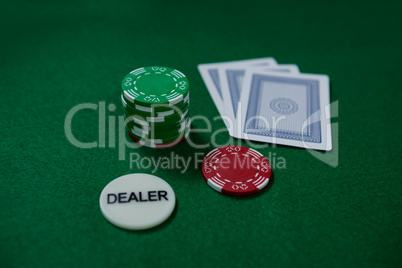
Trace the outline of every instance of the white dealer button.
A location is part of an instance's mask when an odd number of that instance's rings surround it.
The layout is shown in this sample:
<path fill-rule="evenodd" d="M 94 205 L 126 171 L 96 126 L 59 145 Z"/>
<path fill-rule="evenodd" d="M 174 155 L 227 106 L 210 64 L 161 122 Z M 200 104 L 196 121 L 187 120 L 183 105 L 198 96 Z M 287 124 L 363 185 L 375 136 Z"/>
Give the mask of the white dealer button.
<path fill-rule="evenodd" d="M 174 209 L 176 201 L 174 191 L 168 183 L 156 176 L 147 174 L 138 173 L 136 174 L 129 174 L 118 178 L 110 182 L 103 190 L 100 196 L 100 208 L 105 218 L 113 224 L 119 227 L 132 230 L 139 230 L 151 228 L 165 221 L 172 213 Z"/>

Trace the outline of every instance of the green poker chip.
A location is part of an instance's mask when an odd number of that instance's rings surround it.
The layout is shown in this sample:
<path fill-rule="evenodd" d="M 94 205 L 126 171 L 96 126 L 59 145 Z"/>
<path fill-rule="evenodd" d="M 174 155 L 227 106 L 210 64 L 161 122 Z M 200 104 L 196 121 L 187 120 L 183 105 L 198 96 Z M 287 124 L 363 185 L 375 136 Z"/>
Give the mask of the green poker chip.
<path fill-rule="evenodd" d="M 140 119 L 141 117 L 144 121 L 151 122 L 165 122 L 175 120 L 179 120 L 187 116 L 189 108 L 188 104 L 181 109 L 180 109 L 163 112 L 157 112 L 151 113 L 135 110 L 130 107 L 123 107 L 123 109 L 124 113 L 128 116 L 135 116 Z"/>
<path fill-rule="evenodd" d="M 135 138 L 142 142 L 153 144 L 161 144 L 170 143 L 182 138 L 184 136 L 189 132 L 189 128 L 187 127 L 184 131 L 180 133 L 180 134 L 173 137 L 164 138 L 154 139 L 150 137 L 143 137 L 136 134 L 135 134 L 129 130 L 130 134 Z"/>
<path fill-rule="evenodd" d="M 150 130 L 139 127 L 131 123 L 126 125 L 129 132 L 141 137 L 145 138 L 160 139 L 164 139 L 174 137 L 180 135 L 184 130 L 190 126 L 190 121 L 188 120 L 184 122 L 183 122 L 179 128 L 164 129 L 160 130 L 152 129 Z"/>
<path fill-rule="evenodd" d="M 180 103 L 188 95 L 189 87 L 189 82 L 185 75 L 179 71 L 171 68 L 158 66 L 152 66 L 150 67 L 143 67 L 135 70 L 126 75 L 122 82 L 122 89 L 125 100 L 126 99 L 131 103 L 140 105 L 146 107 L 150 107 L 156 104 L 163 104 L 170 106 Z"/>
<path fill-rule="evenodd" d="M 186 95 L 183 100 L 178 103 L 174 105 L 164 104 L 154 104 L 150 106 L 146 106 L 131 102 L 125 98 L 123 93 L 122 92 L 121 97 L 122 103 L 124 107 L 128 107 L 131 109 L 138 111 L 151 113 L 160 112 L 165 112 L 174 110 L 178 109 L 182 109 L 185 105 L 189 104 L 189 94 Z"/>
<path fill-rule="evenodd" d="M 124 115 L 125 117 L 126 125 L 128 125 L 132 124 L 137 127 L 141 128 L 148 131 L 151 130 L 161 131 L 165 130 L 178 129 L 180 128 L 182 124 L 189 120 L 188 118 L 184 118 L 180 120 L 176 121 L 160 122 L 149 122 L 143 121 L 143 119 L 142 118 L 138 118 L 134 116 L 130 116 Z"/>
<path fill-rule="evenodd" d="M 129 114 L 127 111 L 123 110 L 124 112 L 125 117 L 130 119 L 130 120 L 134 121 L 138 124 L 146 126 L 149 125 L 156 124 L 160 126 L 164 126 L 173 125 L 176 123 L 186 119 L 188 114 L 188 109 L 182 113 L 179 113 L 175 114 L 165 117 L 150 117 L 144 116 L 137 114 Z"/>
<path fill-rule="evenodd" d="M 161 144 L 157 144 L 149 142 L 143 141 L 145 140 L 140 140 L 135 137 L 129 132 L 128 132 L 130 136 L 134 141 L 142 146 L 148 147 L 151 148 L 166 148 L 171 147 L 178 144 L 189 137 L 190 131 L 188 131 L 184 136 L 170 143 Z"/>

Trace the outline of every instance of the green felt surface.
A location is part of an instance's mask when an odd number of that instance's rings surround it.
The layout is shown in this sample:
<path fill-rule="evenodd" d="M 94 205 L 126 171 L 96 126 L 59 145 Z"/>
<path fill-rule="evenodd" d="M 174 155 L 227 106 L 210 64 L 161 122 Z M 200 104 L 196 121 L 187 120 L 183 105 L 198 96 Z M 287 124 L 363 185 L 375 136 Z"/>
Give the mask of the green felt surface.
<path fill-rule="evenodd" d="M 109 267 L 198 266 L 236 267 L 241 266 L 298 267 L 324 266 L 337 267 L 401 267 L 401 126 L 401 61 L 400 12 L 402 5 L 399 1 L 250 1 L 236 3 L 213 1 L 25 1 L 3 1 L 0 10 L 0 61 L 1 137 L 0 172 L 1 178 L 1 267 L 53 267 L 76 266 Z M 121 80 L 129 71 L 142 66 L 159 65 L 177 68 L 188 76 L 191 86 L 191 116 L 202 115 L 211 119 L 219 115 L 196 68 L 197 64 L 262 57 L 273 56 L 280 63 L 297 63 L 302 72 L 329 74 L 331 81 L 331 101 L 339 101 L 339 117 L 332 119 L 339 126 L 339 164 L 336 168 L 320 161 L 306 150 L 281 146 L 258 149 L 263 155 L 286 159 L 286 168 L 275 168 L 269 187 L 259 194 L 241 199 L 219 194 L 206 185 L 198 165 L 183 173 L 178 169 L 157 170 L 154 174 L 166 180 L 175 189 L 178 205 L 173 217 L 158 228 L 142 232 L 129 232 L 114 227 L 105 220 L 99 209 L 98 198 L 104 186 L 114 178 L 132 172 L 152 173 L 153 167 L 144 170 L 130 169 L 129 153 L 137 153 L 143 156 L 170 156 L 171 152 L 183 157 L 194 157 L 194 153 L 205 153 L 215 148 L 192 149 L 186 142 L 172 149 L 156 150 L 147 148 L 126 149 L 126 160 L 119 160 L 118 148 L 111 148 L 108 131 L 101 131 L 100 136 L 106 135 L 105 148 L 78 149 L 67 140 L 64 130 L 64 120 L 69 110 L 78 104 L 103 102 L 118 106 L 114 112 L 107 111 L 106 116 L 121 116 L 120 91 Z M 73 134 L 81 141 L 91 142 L 98 138 L 98 111 L 85 110 L 77 113 L 72 122 Z M 211 141 L 211 133 L 193 133 L 192 140 L 199 142 Z M 223 130 L 216 138 L 221 143 L 227 142 L 229 135 Z M 212 126 L 213 131 L 224 128 L 223 122 L 217 119 Z M 195 121 L 192 128 L 205 128 L 204 122 Z"/>

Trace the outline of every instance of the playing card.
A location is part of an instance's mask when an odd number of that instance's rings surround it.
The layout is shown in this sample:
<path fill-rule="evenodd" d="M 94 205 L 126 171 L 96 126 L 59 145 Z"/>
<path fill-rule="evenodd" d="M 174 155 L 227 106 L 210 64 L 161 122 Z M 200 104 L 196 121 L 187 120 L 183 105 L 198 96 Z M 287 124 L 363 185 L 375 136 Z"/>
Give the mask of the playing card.
<path fill-rule="evenodd" d="M 228 120 L 225 120 L 226 114 L 224 109 L 224 105 L 222 92 L 221 88 L 219 75 L 217 67 L 221 65 L 234 65 L 239 64 L 250 67 L 256 67 L 273 66 L 277 65 L 275 59 L 271 57 L 263 58 L 245 60 L 216 63 L 202 64 L 198 65 L 198 69 L 211 96 L 219 112 L 223 118 L 226 125 L 228 128 Z"/>
<path fill-rule="evenodd" d="M 233 134 L 237 138 L 306 148 L 320 150 L 332 150 L 331 133 L 329 99 L 329 78 L 325 75 L 303 74 L 269 73 L 258 70 L 248 70 L 245 75 L 238 108 L 236 114 L 236 118 L 239 123 L 236 130 Z"/>

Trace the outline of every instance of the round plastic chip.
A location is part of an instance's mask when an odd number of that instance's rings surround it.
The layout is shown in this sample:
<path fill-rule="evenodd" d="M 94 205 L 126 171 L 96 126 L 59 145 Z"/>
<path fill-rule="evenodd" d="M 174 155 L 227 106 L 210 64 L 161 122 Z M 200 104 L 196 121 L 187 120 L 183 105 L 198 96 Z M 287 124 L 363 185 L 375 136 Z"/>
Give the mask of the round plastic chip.
<path fill-rule="evenodd" d="M 174 105 L 181 102 L 188 95 L 189 83 L 185 75 L 179 71 L 171 68 L 158 66 L 153 66 L 149 67 L 142 67 L 131 72 L 122 80 L 122 87 L 124 98 L 133 104 L 140 104 L 138 105 L 149 107 L 155 104 L 163 104 Z"/>
<path fill-rule="evenodd" d="M 178 139 L 168 143 L 157 143 L 151 142 L 146 140 L 146 141 L 139 139 L 136 137 L 131 133 L 130 132 L 128 133 L 132 140 L 137 143 L 143 146 L 151 148 L 167 148 L 178 144 L 188 138 L 190 132 L 188 130 L 188 132 L 184 134 L 184 136 L 178 138 L 180 139 Z"/>
<path fill-rule="evenodd" d="M 100 208 L 102 213 L 107 220 L 113 224 L 124 229 L 139 230 L 151 228 L 160 224 L 170 217 L 174 210 L 176 201 L 174 191 L 168 183 L 156 176 L 147 174 L 138 173 L 122 176 L 110 182 L 103 190 L 100 196 Z"/>
<path fill-rule="evenodd" d="M 225 146 L 213 150 L 204 158 L 202 166 L 202 172 L 205 180 L 210 187 L 219 192 L 226 194 L 238 196 L 253 194 L 260 191 L 268 184 L 271 173 L 271 168 L 268 161 L 261 153 L 249 148 L 241 146 Z"/>

